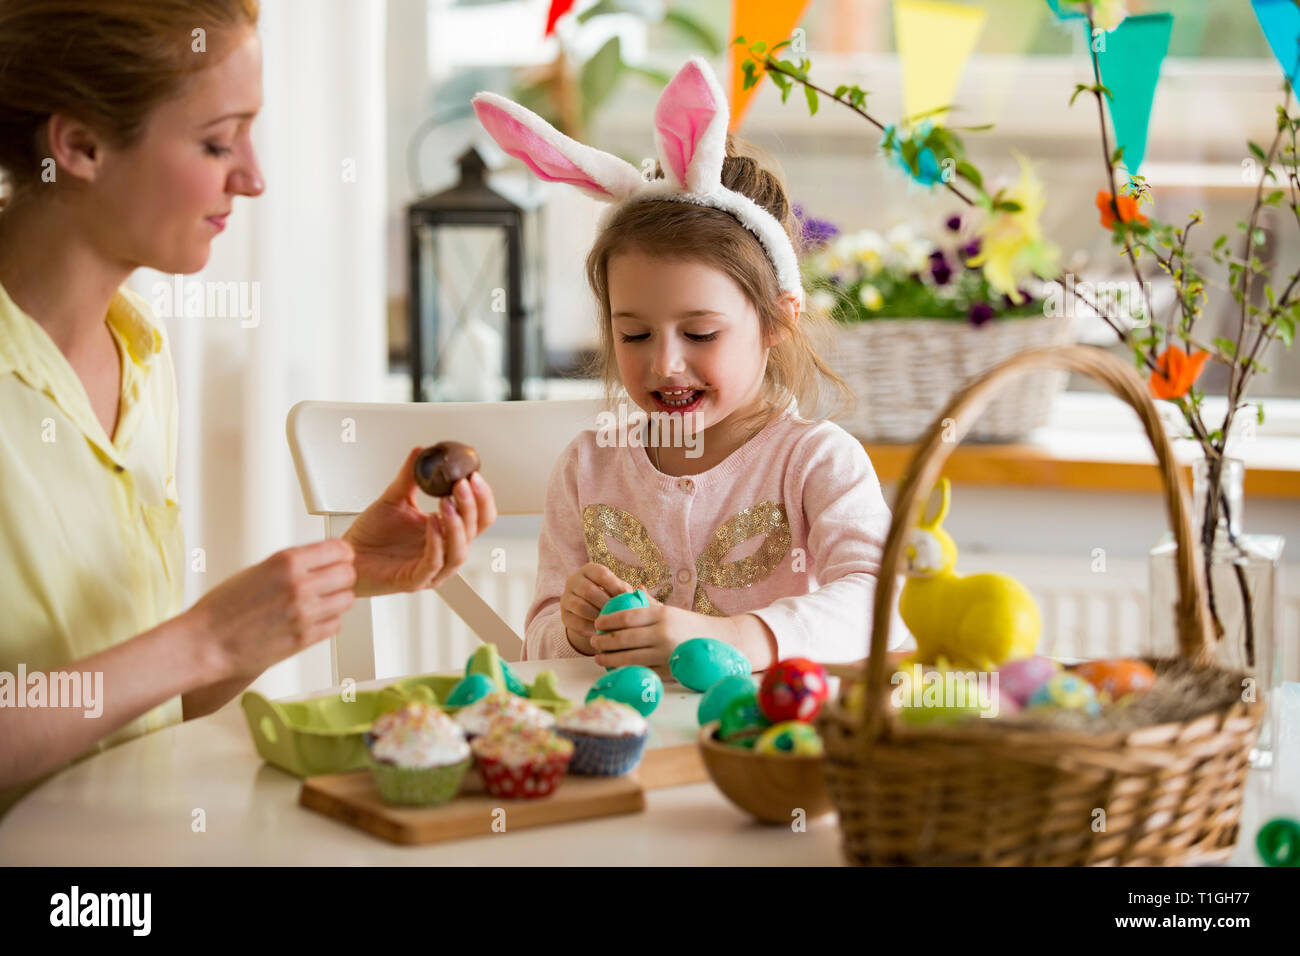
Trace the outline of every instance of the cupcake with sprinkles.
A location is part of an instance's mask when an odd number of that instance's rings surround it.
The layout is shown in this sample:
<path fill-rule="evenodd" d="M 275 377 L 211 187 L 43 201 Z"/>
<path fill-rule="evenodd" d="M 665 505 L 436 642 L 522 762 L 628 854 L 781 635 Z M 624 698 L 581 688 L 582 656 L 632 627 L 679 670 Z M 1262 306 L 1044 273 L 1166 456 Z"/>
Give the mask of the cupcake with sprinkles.
<path fill-rule="evenodd" d="M 470 748 L 459 725 L 436 707 L 421 701 L 413 701 L 399 710 L 384 714 L 375 720 L 367 736 L 374 780 L 381 796 L 386 802 L 403 805 L 435 805 L 447 802 L 455 796 L 472 761 Z"/>
<path fill-rule="evenodd" d="M 457 713 L 455 719 L 471 741 L 478 736 L 486 734 L 495 723 L 517 724 L 544 729 L 551 729 L 556 722 L 553 715 L 535 704 L 508 691 L 497 691 L 486 695 L 474 703 L 463 708 Z"/>
<path fill-rule="evenodd" d="M 485 787 L 491 795 L 500 798 L 525 799 L 547 797 L 559 786 L 572 757 L 574 748 L 571 742 L 548 729 L 523 723 L 497 719 L 492 723 L 488 732 L 475 737 L 470 745 Z"/>
<path fill-rule="evenodd" d="M 648 721 L 634 708 L 621 702 L 599 697 L 563 716 L 558 723 L 559 733 L 573 742 L 575 750 L 570 769 L 574 774 L 616 776 L 630 772 L 640 763 L 649 731 Z"/>

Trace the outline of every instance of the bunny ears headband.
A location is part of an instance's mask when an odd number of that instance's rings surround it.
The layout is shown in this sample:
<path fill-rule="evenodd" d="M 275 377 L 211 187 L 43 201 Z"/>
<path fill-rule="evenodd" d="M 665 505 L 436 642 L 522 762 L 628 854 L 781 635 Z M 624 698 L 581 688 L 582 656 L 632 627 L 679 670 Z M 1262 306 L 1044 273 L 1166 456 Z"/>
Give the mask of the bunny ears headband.
<path fill-rule="evenodd" d="M 571 184 L 593 198 L 612 204 L 599 219 L 602 228 L 618 208 L 629 203 L 653 200 L 689 202 L 720 209 L 730 214 L 758 238 L 775 269 L 781 291 L 795 293 L 802 310 L 803 295 L 796 255 L 788 235 L 777 219 L 750 198 L 721 185 L 729 112 L 728 104 L 708 62 L 693 56 L 664 89 L 654 112 L 656 146 L 665 179 L 646 181 L 635 167 L 620 158 L 574 141 L 522 106 L 497 94 L 482 91 L 471 100 L 479 121 L 506 153 L 523 161 L 540 179 Z"/>

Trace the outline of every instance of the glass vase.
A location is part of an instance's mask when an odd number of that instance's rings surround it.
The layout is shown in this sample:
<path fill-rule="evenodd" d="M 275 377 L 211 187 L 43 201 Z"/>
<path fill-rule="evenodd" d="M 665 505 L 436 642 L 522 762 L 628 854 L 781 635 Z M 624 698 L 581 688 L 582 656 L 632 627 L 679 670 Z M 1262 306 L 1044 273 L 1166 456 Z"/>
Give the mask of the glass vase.
<path fill-rule="evenodd" d="M 1224 669 L 1242 672 L 1255 679 L 1253 686 L 1243 687 L 1243 693 L 1255 693 L 1267 707 L 1256 746 L 1250 754 L 1253 767 L 1271 767 L 1276 734 L 1274 701 L 1282 673 L 1279 644 L 1275 632 L 1278 570 L 1285 541 L 1280 535 L 1244 534 L 1242 529 L 1244 462 L 1229 457 L 1222 462 L 1218 504 L 1209 511 L 1215 523 L 1210 573 L 1212 605 L 1211 635 L 1216 632 L 1212 619 L 1216 617 L 1223 630 L 1215 651 L 1215 662 Z M 1153 657 L 1178 657 L 1176 602 L 1178 597 L 1175 541 L 1168 531 L 1149 553 L 1150 599 L 1148 653 Z M 1193 462 L 1192 534 L 1203 558 L 1211 461 L 1203 458 Z M 1242 611 L 1248 606 L 1253 610 L 1249 617 Z M 1249 597 L 1249 606 L 1243 595 L 1243 585 Z"/>

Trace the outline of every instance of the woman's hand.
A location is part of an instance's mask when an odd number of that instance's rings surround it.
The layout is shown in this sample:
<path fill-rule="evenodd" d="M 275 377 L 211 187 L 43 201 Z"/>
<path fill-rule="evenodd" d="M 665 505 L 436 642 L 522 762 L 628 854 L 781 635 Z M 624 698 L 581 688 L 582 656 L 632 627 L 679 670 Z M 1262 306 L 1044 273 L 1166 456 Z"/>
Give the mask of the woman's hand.
<path fill-rule="evenodd" d="M 356 579 L 351 546 L 340 539 L 329 539 L 311 544 L 286 549 L 222 582 L 198 600 L 184 615 L 209 653 L 204 671 L 213 683 L 231 678 L 255 676 L 272 664 L 339 632 L 342 616 L 354 603 L 353 585 Z"/>
<path fill-rule="evenodd" d="M 416 504 L 417 487 L 414 476 L 414 462 L 422 448 L 413 449 L 392 483 L 353 523 L 342 537 L 355 549 L 356 593 L 359 598 L 435 587 L 456 573 L 467 558 L 469 542 L 496 520 L 497 514 L 492 490 L 478 472 L 454 485 L 453 495 L 442 499 L 442 514 L 425 513 Z"/>
<path fill-rule="evenodd" d="M 606 566 L 590 561 L 568 578 L 561 600 L 561 617 L 570 645 L 588 657 L 596 653 L 591 639 L 596 636 L 594 623 L 605 603 L 615 596 L 634 590 L 632 586 L 621 580 Z"/>

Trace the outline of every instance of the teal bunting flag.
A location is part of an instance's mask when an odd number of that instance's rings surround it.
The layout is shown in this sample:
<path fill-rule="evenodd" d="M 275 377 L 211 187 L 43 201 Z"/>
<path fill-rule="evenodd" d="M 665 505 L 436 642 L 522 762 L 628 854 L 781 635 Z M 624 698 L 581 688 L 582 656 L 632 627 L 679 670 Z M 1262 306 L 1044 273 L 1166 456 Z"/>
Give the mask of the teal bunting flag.
<path fill-rule="evenodd" d="M 1058 19 L 1066 19 L 1081 18 L 1085 16 L 1081 9 L 1071 4 L 1066 4 L 1063 10 L 1062 0 L 1045 0 Z"/>
<path fill-rule="evenodd" d="M 1172 14 L 1161 13 L 1127 17 L 1113 32 L 1098 32 L 1095 42 L 1099 45 L 1098 58 L 1102 84 L 1110 90 L 1111 97 L 1103 96 L 1110 114 L 1115 141 L 1114 148 L 1124 147 L 1122 161 L 1131 174 L 1136 174 L 1145 155 L 1150 114 L 1163 60 L 1167 52 L 1173 23 Z M 1094 38 L 1088 37 L 1088 42 L 1093 44 Z"/>
<path fill-rule="evenodd" d="M 1252 6 L 1265 37 L 1282 70 L 1294 89 L 1300 60 L 1300 7 L 1292 0 L 1252 0 Z"/>

